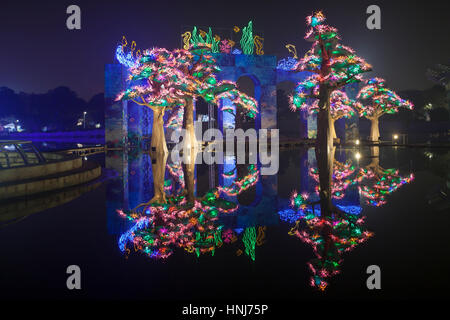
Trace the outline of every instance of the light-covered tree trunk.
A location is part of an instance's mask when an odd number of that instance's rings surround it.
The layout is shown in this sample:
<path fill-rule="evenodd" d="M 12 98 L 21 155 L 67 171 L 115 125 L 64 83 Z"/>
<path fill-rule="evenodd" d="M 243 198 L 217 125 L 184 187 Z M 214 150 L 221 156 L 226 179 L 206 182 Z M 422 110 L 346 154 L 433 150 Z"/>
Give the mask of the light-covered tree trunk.
<path fill-rule="evenodd" d="M 186 194 L 187 202 L 190 203 L 194 203 L 195 197 L 195 161 L 197 154 L 197 150 L 192 149 L 188 150 L 188 154 L 184 154 L 183 163 L 184 174 L 185 176 Z"/>
<path fill-rule="evenodd" d="M 337 139 L 337 137 L 335 129 L 335 120 L 333 119 L 331 119 L 330 124 L 330 128 L 331 134 L 333 139 Z"/>
<path fill-rule="evenodd" d="M 330 216 L 332 212 L 333 208 L 331 200 L 331 195 L 332 175 L 334 154 L 333 137 L 331 130 L 332 126 L 332 123 L 330 111 L 330 89 L 325 85 L 321 85 L 319 95 L 319 111 L 317 119 L 317 135 L 315 152 L 318 166 L 319 176 L 319 192 L 321 212 L 321 216 Z"/>
<path fill-rule="evenodd" d="M 164 108 L 154 108 L 153 111 L 153 125 L 152 129 L 151 150 L 152 153 L 163 154 L 168 154 L 167 144 L 166 143 L 164 129 Z"/>
<path fill-rule="evenodd" d="M 379 130 L 379 117 L 377 117 L 370 119 L 371 121 L 370 140 L 370 141 L 375 142 L 379 142 L 380 135 Z"/>
<path fill-rule="evenodd" d="M 152 160 L 152 167 L 154 190 L 154 197 L 147 203 L 166 203 L 166 196 L 164 190 L 165 169 L 168 156 L 168 150 L 165 138 L 164 127 L 164 118 L 163 120 L 165 109 L 163 108 L 152 108 L 153 112 L 153 122 L 151 143 L 150 156 Z"/>

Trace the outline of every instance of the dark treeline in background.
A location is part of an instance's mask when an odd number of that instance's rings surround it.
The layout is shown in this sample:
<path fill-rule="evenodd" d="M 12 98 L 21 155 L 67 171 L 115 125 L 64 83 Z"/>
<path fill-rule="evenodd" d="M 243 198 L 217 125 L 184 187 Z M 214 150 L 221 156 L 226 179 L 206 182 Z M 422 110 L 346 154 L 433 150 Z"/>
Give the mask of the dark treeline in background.
<path fill-rule="evenodd" d="M 61 86 L 42 94 L 26 93 L 22 92 L 18 93 L 6 87 L 0 87 L 0 131 L 5 131 L 4 126 L 11 123 L 16 123 L 20 125 L 24 131 L 29 132 L 56 131 L 62 131 L 83 130 L 83 113 L 86 112 L 86 129 L 93 129 L 97 126 L 103 128 L 104 126 L 104 112 L 105 106 L 103 93 L 96 94 L 88 101 L 79 98 L 75 92 L 68 88 Z"/>
<path fill-rule="evenodd" d="M 385 114 L 380 119 L 380 128 L 385 129 L 381 134 L 386 137 L 394 133 L 404 133 L 418 135 L 428 135 L 435 127 L 437 131 L 441 131 L 441 126 L 446 132 L 449 125 L 450 118 L 449 99 L 449 93 L 444 86 L 436 84 L 425 90 L 409 90 L 397 91 L 402 98 L 410 100 L 414 105 L 413 111 L 399 108 L 399 112 L 395 114 Z M 277 89 L 277 104 L 278 110 L 277 117 L 280 130 L 280 137 L 285 138 L 296 138 L 300 133 L 300 112 L 293 113 L 289 108 L 289 96 L 292 92 L 291 90 Z M 364 118 L 359 118 L 361 136 L 369 135 L 370 122 Z"/>

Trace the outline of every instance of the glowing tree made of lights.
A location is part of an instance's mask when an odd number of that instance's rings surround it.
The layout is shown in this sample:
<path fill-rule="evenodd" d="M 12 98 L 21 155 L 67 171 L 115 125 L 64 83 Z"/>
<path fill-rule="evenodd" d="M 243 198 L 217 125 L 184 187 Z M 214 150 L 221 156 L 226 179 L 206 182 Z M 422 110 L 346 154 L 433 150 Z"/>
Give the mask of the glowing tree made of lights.
<path fill-rule="evenodd" d="M 362 102 L 359 105 L 359 115 L 365 117 L 371 121 L 370 141 L 378 142 L 380 137 L 379 128 L 379 118 L 384 114 L 392 114 L 397 113 L 400 107 L 403 107 L 412 110 L 414 105 L 409 101 L 403 99 L 392 90 L 387 88 L 385 84 L 385 80 L 380 78 L 373 78 L 368 80 L 366 85 L 362 88 L 358 94 L 358 99 Z"/>
<path fill-rule="evenodd" d="M 340 90 L 336 90 L 331 93 L 330 98 L 330 117 L 331 119 L 330 124 L 331 128 L 330 129 L 333 139 L 337 139 L 335 128 L 335 121 L 344 118 L 350 118 L 356 115 L 354 107 L 358 108 L 358 102 L 349 98 L 346 93 Z M 317 114 L 319 111 L 319 102 L 316 98 L 312 104 L 303 104 L 301 108 L 308 111 L 311 114 Z"/>
<path fill-rule="evenodd" d="M 217 75 L 220 70 L 212 54 L 210 44 L 192 44 L 188 50 L 182 49 L 168 50 L 159 48 L 145 50 L 137 65 L 128 69 L 131 73 L 130 80 L 137 82 L 141 82 L 122 92 L 116 99 L 129 99 L 138 104 L 149 107 L 155 112 L 153 123 L 154 127 L 152 135 L 152 148 L 167 153 L 167 148 L 165 143 L 163 115 L 167 109 L 184 108 L 184 112 L 176 113 L 176 117 L 184 116 L 182 121 L 171 119 L 174 123 L 183 123 L 186 130 L 185 144 L 192 149 L 198 147 L 194 131 L 194 101 L 201 96 L 208 103 L 218 105 L 220 99 L 230 99 L 233 104 L 246 110 L 249 117 L 254 118 L 258 112 L 256 100 L 238 90 L 236 84 L 230 81 L 217 81 Z"/>
<path fill-rule="evenodd" d="M 333 145 L 333 136 L 331 133 L 331 111 L 330 100 L 332 92 L 342 88 L 349 84 L 361 81 L 362 77 L 362 73 L 371 71 L 371 66 L 365 62 L 362 58 L 358 57 L 352 49 L 339 43 L 340 38 L 336 28 L 324 24 L 325 17 L 321 12 L 317 12 L 312 15 L 307 17 L 306 21 L 309 28 L 305 36 L 306 40 L 313 42 L 311 49 L 305 55 L 297 64 L 294 69 L 297 71 L 307 71 L 314 74 L 297 84 L 292 97 L 292 107 L 294 110 L 303 108 L 307 105 L 308 99 L 317 99 L 318 118 L 317 123 L 317 137 L 316 144 L 318 148 L 325 149 L 328 153 Z"/>
<path fill-rule="evenodd" d="M 298 71 L 307 71 L 313 74 L 297 85 L 292 96 L 292 109 L 303 109 L 313 99 L 318 100 L 316 149 L 315 150 L 317 162 L 319 167 L 320 195 L 322 211 L 326 214 L 332 213 L 333 208 L 330 196 L 323 193 L 330 189 L 332 178 L 333 157 L 329 156 L 334 151 L 333 143 L 332 124 L 330 100 L 332 92 L 343 88 L 347 85 L 362 80 L 362 74 L 371 70 L 371 66 L 365 62 L 362 58 L 358 57 L 352 49 L 339 43 L 340 38 L 336 28 L 324 24 L 325 18 L 321 11 L 307 17 L 306 21 L 309 28 L 305 36 L 306 40 L 313 42 L 312 47 L 297 64 L 293 70 Z"/>

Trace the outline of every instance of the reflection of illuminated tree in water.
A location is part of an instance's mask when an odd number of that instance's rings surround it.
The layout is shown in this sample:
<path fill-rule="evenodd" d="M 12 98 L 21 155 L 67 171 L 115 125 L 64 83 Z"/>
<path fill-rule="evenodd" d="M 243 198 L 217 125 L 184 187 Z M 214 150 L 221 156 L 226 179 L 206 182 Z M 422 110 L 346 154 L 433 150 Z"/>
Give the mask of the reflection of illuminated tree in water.
<path fill-rule="evenodd" d="M 193 193 L 195 181 L 193 177 L 194 168 L 194 161 L 185 166 L 187 178 L 186 183 L 186 190 L 173 190 L 174 182 L 169 182 L 158 176 L 158 185 L 163 184 L 163 188 L 157 187 L 162 190 L 163 196 L 157 199 L 163 199 L 163 203 L 155 201 L 155 197 L 149 202 L 141 204 L 129 212 L 118 210 L 121 215 L 134 222 L 133 226 L 119 238 L 119 247 L 122 252 L 130 252 L 129 245 L 133 245 L 135 251 L 141 251 L 153 258 L 166 258 L 172 254 L 174 248 L 179 247 L 197 255 L 208 253 L 214 255 L 216 248 L 222 246 L 222 225 L 216 225 L 220 214 L 225 214 L 233 212 L 238 208 L 237 204 L 220 197 L 221 192 L 218 188 L 208 192 L 202 198 L 194 197 Z M 184 186 L 185 181 L 183 177 L 181 167 L 177 165 L 168 165 L 169 172 L 174 180 L 178 180 L 178 184 Z M 231 191 L 246 189 L 248 177 L 236 180 L 230 187 Z M 249 169 L 252 175 L 259 172 L 252 165 Z M 157 161 L 155 165 L 159 167 L 165 165 L 165 161 Z M 165 190 L 170 191 L 173 195 L 166 195 Z M 157 167 L 153 169 L 161 171 Z"/>
<path fill-rule="evenodd" d="M 410 183 L 414 177 L 412 173 L 410 176 L 405 177 L 401 177 L 397 169 L 384 169 L 380 167 L 375 170 L 362 168 L 361 173 L 365 178 L 372 181 L 371 185 L 364 184 L 360 186 L 360 192 L 363 197 L 367 198 L 367 203 L 374 206 L 381 206 L 387 203 L 386 196 L 395 191 L 400 187 L 405 184 Z"/>
<path fill-rule="evenodd" d="M 256 184 L 259 178 L 259 171 L 255 165 L 252 164 L 248 166 L 248 174 L 242 178 L 234 181 L 230 186 L 226 187 L 218 187 L 218 189 L 226 194 L 231 196 L 235 196 L 250 188 Z M 224 176 L 230 175 L 230 173 L 225 173 Z"/>
<path fill-rule="evenodd" d="M 362 224 L 365 218 L 355 215 L 346 213 L 337 208 L 331 215 L 321 215 L 319 209 L 315 209 L 313 204 L 309 203 L 307 194 L 298 194 L 294 193 L 290 200 L 295 210 L 301 211 L 301 217 L 290 231 L 289 234 L 299 237 L 302 241 L 312 246 L 316 257 L 307 264 L 313 273 L 310 285 L 324 291 L 328 284 L 329 278 L 339 273 L 343 261 L 342 256 L 343 253 L 349 251 L 372 236 L 371 232 L 362 229 Z"/>
<path fill-rule="evenodd" d="M 181 189 L 184 189 L 185 187 L 184 174 L 183 169 L 181 164 L 171 163 L 172 164 L 167 164 L 167 168 L 169 172 L 173 179 L 174 180 L 178 183 Z M 173 185 L 172 180 L 170 180 L 169 179 L 171 187 Z M 170 190 L 173 192 L 175 192 L 175 190 Z"/>
<path fill-rule="evenodd" d="M 353 183 L 353 180 L 349 177 L 355 172 L 355 168 L 352 164 L 350 160 L 343 163 L 336 160 L 334 160 L 333 170 L 332 177 L 332 197 L 335 199 L 340 199 L 344 198 L 345 194 L 345 190 Z M 318 168 L 310 168 L 310 176 L 317 182 L 319 182 L 319 172 Z M 316 193 L 319 194 L 319 184 L 316 187 Z"/>
<path fill-rule="evenodd" d="M 249 189 L 257 183 L 259 178 L 259 171 L 255 165 L 248 165 L 248 173 L 243 177 L 234 181 L 230 186 L 226 187 L 219 187 L 219 190 L 230 196 L 236 196 Z M 256 245 L 261 245 L 265 236 L 266 227 L 259 226 L 257 234 L 256 227 L 246 227 L 243 233 L 242 240 L 244 246 L 244 250 L 245 254 L 249 256 L 255 262 L 255 253 Z M 226 177 L 234 175 L 235 169 L 228 172 L 224 173 L 225 178 Z M 232 236 L 229 234 L 227 234 L 227 240 L 231 243 Z M 237 254 L 240 255 L 242 254 L 242 250 L 238 248 Z"/>
<path fill-rule="evenodd" d="M 379 118 L 384 114 L 394 114 L 398 112 L 400 107 L 403 107 L 412 110 L 414 105 L 410 101 L 402 99 L 401 97 L 392 90 L 387 88 L 385 84 L 385 80 L 380 78 L 373 78 L 368 80 L 366 86 L 363 87 L 358 94 L 358 98 L 363 102 L 358 105 L 360 116 L 364 116 L 371 121 L 370 141 L 378 141 L 380 137 L 379 126 Z"/>
<path fill-rule="evenodd" d="M 395 191 L 403 185 L 409 183 L 414 179 L 414 175 L 410 174 L 409 176 L 403 177 L 399 174 L 399 170 L 394 168 L 386 169 L 382 168 L 379 163 L 379 147 L 372 147 L 371 152 L 373 157 L 371 163 L 365 167 L 360 169 L 357 179 L 360 184 L 359 190 L 362 196 L 366 198 L 366 203 L 377 207 L 386 204 L 386 197 L 390 194 Z"/>
<path fill-rule="evenodd" d="M 308 193 L 293 193 L 290 199 L 291 206 L 296 215 L 290 215 L 298 217 L 294 227 L 288 233 L 296 236 L 313 247 L 316 257 L 308 263 L 312 272 L 311 285 L 324 291 L 328 284 L 329 278 L 338 273 L 342 264 L 342 254 L 352 249 L 357 245 L 372 236 L 370 232 L 363 230 L 361 226 L 364 220 L 356 214 L 348 213 L 331 201 L 334 194 L 333 190 L 334 186 L 332 178 L 346 180 L 354 169 L 348 164 L 338 165 L 338 171 L 334 162 L 335 147 L 329 152 L 322 152 L 316 149 L 316 157 L 318 166 L 319 194 L 319 200 L 315 201 L 311 200 Z M 285 215 L 284 211 L 280 211 L 281 215 Z"/>
<path fill-rule="evenodd" d="M 196 199 L 193 205 L 187 202 L 185 196 L 173 197 L 167 197 L 168 203 L 162 204 L 152 203 L 145 206 L 141 213 L 134 210 L 130 212 L 118 211 L 121 215 L 134 222 L 134 226 L 122 235 L 119 240 L 119 247 L 122 252 L 129 252 L 128 244 L 133 244 L 135 251 L 141 251 L 153 258 L 166 258 L 172 254 L 174 247 L 184 248 L 189 252 L 195 252 L 198 256 L 202 253 L 210 252 L 214 254 L 215 248 L 222 245 L 221 234 L 222 226 L 216 226 L 215 222 L 218 218 L 219 213 L 225 213 L 235 210 L 237 206 L 232 202 L 219 198 L 219 191 L 209 192 L 201 199 Z"/>

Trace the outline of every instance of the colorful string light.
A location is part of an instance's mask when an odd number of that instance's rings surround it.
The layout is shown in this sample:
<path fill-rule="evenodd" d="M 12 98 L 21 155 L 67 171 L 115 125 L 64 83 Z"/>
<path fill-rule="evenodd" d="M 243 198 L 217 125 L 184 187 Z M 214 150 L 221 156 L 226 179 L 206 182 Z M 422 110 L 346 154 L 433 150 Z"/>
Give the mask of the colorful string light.
<path fill-rule="evenodd" d="M 330 93 L 351 83 L 362 81 L 361 74 L 365 72 L 371 71 L 371 66 L 361 58 L 355 55 L 353 50 L 339 43 L 340 38 L 336 28 L 324 24 L 325 17 L 321 12 L 317 12 L 312 15 L 307 17 L 306 21 L 309 28 L 305 36 L 306 40 L 313 42 L 312 48 L 308 51 L 303 58 L 299 60 L 293 70 L 300 71 L 307 71 L 314 74 L 298 84 L 291 99 L 292 109 L 295 110 L 306 108 L 308 99 L 318 99 L 321 88 L 326 88 L 327 95 L 326 100 L 322 99 L 323 106 L 327 105 L 326 101 L 330 99 Z"/>
<path fill-rule="evenodd" d="M 390 114 L 397 113 L 400 107 L 403 107 L 410 110 L 413 110 L 413 105 L 410 101 L 403 99 L 392 90 L 387 88 L 385 84 L 385 80 L 380 78 L 375 77 L 367 81 L 365 86 L 360 91 L 357 98 L 363 103 L 358 103 L 358 110 L 360 115 L 369 119 L 377 119 L 385 113 Z"/>

